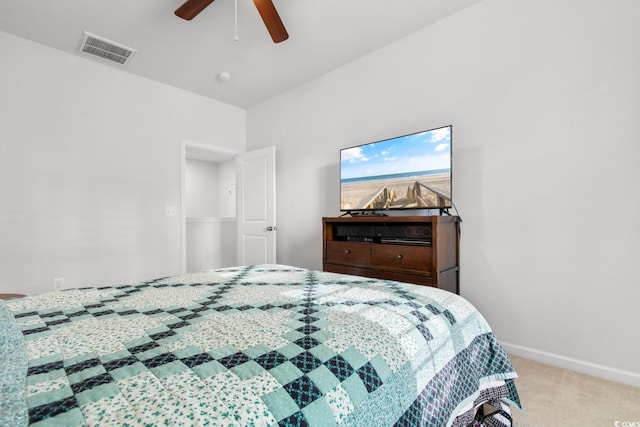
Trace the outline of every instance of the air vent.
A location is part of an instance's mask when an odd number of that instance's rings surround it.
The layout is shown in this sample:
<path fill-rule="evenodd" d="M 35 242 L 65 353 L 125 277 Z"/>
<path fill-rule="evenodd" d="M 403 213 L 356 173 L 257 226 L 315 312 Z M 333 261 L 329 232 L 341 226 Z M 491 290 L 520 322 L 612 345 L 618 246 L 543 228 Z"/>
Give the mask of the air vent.
<path fill-rule="evenodd" d="M 106 39 L 87 32 L 85 31 L 78 49 L 79 52 L 83 54 L 101 58 L 102 59 L 124 65 L 128 62 L 136 51 L 136 50 L 118 43 Z"/>

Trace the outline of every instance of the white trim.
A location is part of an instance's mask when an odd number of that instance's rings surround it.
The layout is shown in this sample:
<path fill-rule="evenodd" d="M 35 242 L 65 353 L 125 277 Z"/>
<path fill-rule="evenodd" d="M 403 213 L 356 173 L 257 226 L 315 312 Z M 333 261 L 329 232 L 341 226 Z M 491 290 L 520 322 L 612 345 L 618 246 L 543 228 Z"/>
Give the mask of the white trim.
<path fill-rule="evenodd" d="M 544 351 L 508 343 L 502 342 L 503 347 L 508 354 L 521 357 L 535 361 L 597 377 L 616 382 L 622 383 L 636 387 L 640 387 L 640 373 L 622 370 L 607 366 L 593 363 Z"/>
<path fill-rule="evenodd" d="M 182 139 L 181 140 L 181 148 L 180 152 L 181 172 L 181 208 L 180 212 L 181 220 L 181 270 L 182 274 L 186 274 L 187 255 L 186 252 L 186 225 L 187 221 L 186 212 L 186 182 L 185 178 L 186 170 L 186 150 L 188 147 L 206 151 L 208 151 L 226 154 L 233 157 L 237 157 L 239 152 L 203 143 Z"/>
<path fill-rule="evenodd" d="M 204 143 L 183 139 L 180 141 L 182 142 L 183 154 L 184 156 L 184 150 L 188 147 L 208 151 L 224 154 L 234 157 L 241 154 L 237 151 L 226 148 L 219 147 Z"/>

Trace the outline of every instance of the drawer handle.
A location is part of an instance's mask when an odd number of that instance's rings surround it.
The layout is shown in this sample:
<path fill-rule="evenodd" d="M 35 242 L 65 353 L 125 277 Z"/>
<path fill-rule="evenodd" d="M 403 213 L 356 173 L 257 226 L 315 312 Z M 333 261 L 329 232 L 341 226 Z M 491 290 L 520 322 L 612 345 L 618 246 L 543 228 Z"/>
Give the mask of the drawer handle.
<path fill-rule="evenodd" d="M 400 260 L 401 259 L 404 257 L 400 254 L 399 253 L 396 257 L 396 259 Z"/>
<path fill-rule="evenodd" d="M 347 249 L 343 252 L 346 254 L 348 254 L 352 252 L 348 249 Z"/>

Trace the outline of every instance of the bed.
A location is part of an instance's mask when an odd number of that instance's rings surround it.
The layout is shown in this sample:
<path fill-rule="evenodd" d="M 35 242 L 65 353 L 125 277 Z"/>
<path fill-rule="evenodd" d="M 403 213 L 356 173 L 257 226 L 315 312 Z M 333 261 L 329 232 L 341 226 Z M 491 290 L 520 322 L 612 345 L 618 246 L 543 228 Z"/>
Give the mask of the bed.
<path fill-rule="evenodd" d="M 424 286 L 309 270 L 283 265 L 256 265 L 234 267 L 109 287 L 73 289 L 0 302 L 0 425 L 129 426 L 169 425 L 254 426 L 494 426 L 511 425 L 510 406 L 520 408 L 512 365 L 484 318 L 470 303 L 455 294 Z"/>

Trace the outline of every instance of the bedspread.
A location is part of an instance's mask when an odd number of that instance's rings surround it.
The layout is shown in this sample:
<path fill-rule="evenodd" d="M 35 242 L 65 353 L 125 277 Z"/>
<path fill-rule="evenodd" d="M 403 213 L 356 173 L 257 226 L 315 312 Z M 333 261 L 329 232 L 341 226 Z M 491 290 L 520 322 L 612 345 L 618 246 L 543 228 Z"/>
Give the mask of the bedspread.
<path fill-rule="evenodd" d="M 461 426 L 470 424 L 486 401 L 499 409 L 486 425 L 510 425 L 509 411 L 504 403 L 520 406 L 513 381 L 517 375 L 486 321 L 471 304 L 459 296 L 430 287 L 316 271 L 280 265 L 259 265 L 235 267 L 110 287 L 73 289 L 0 302 L 1 380 L 0 425 L 176 425 L 385 426 Z"/>

